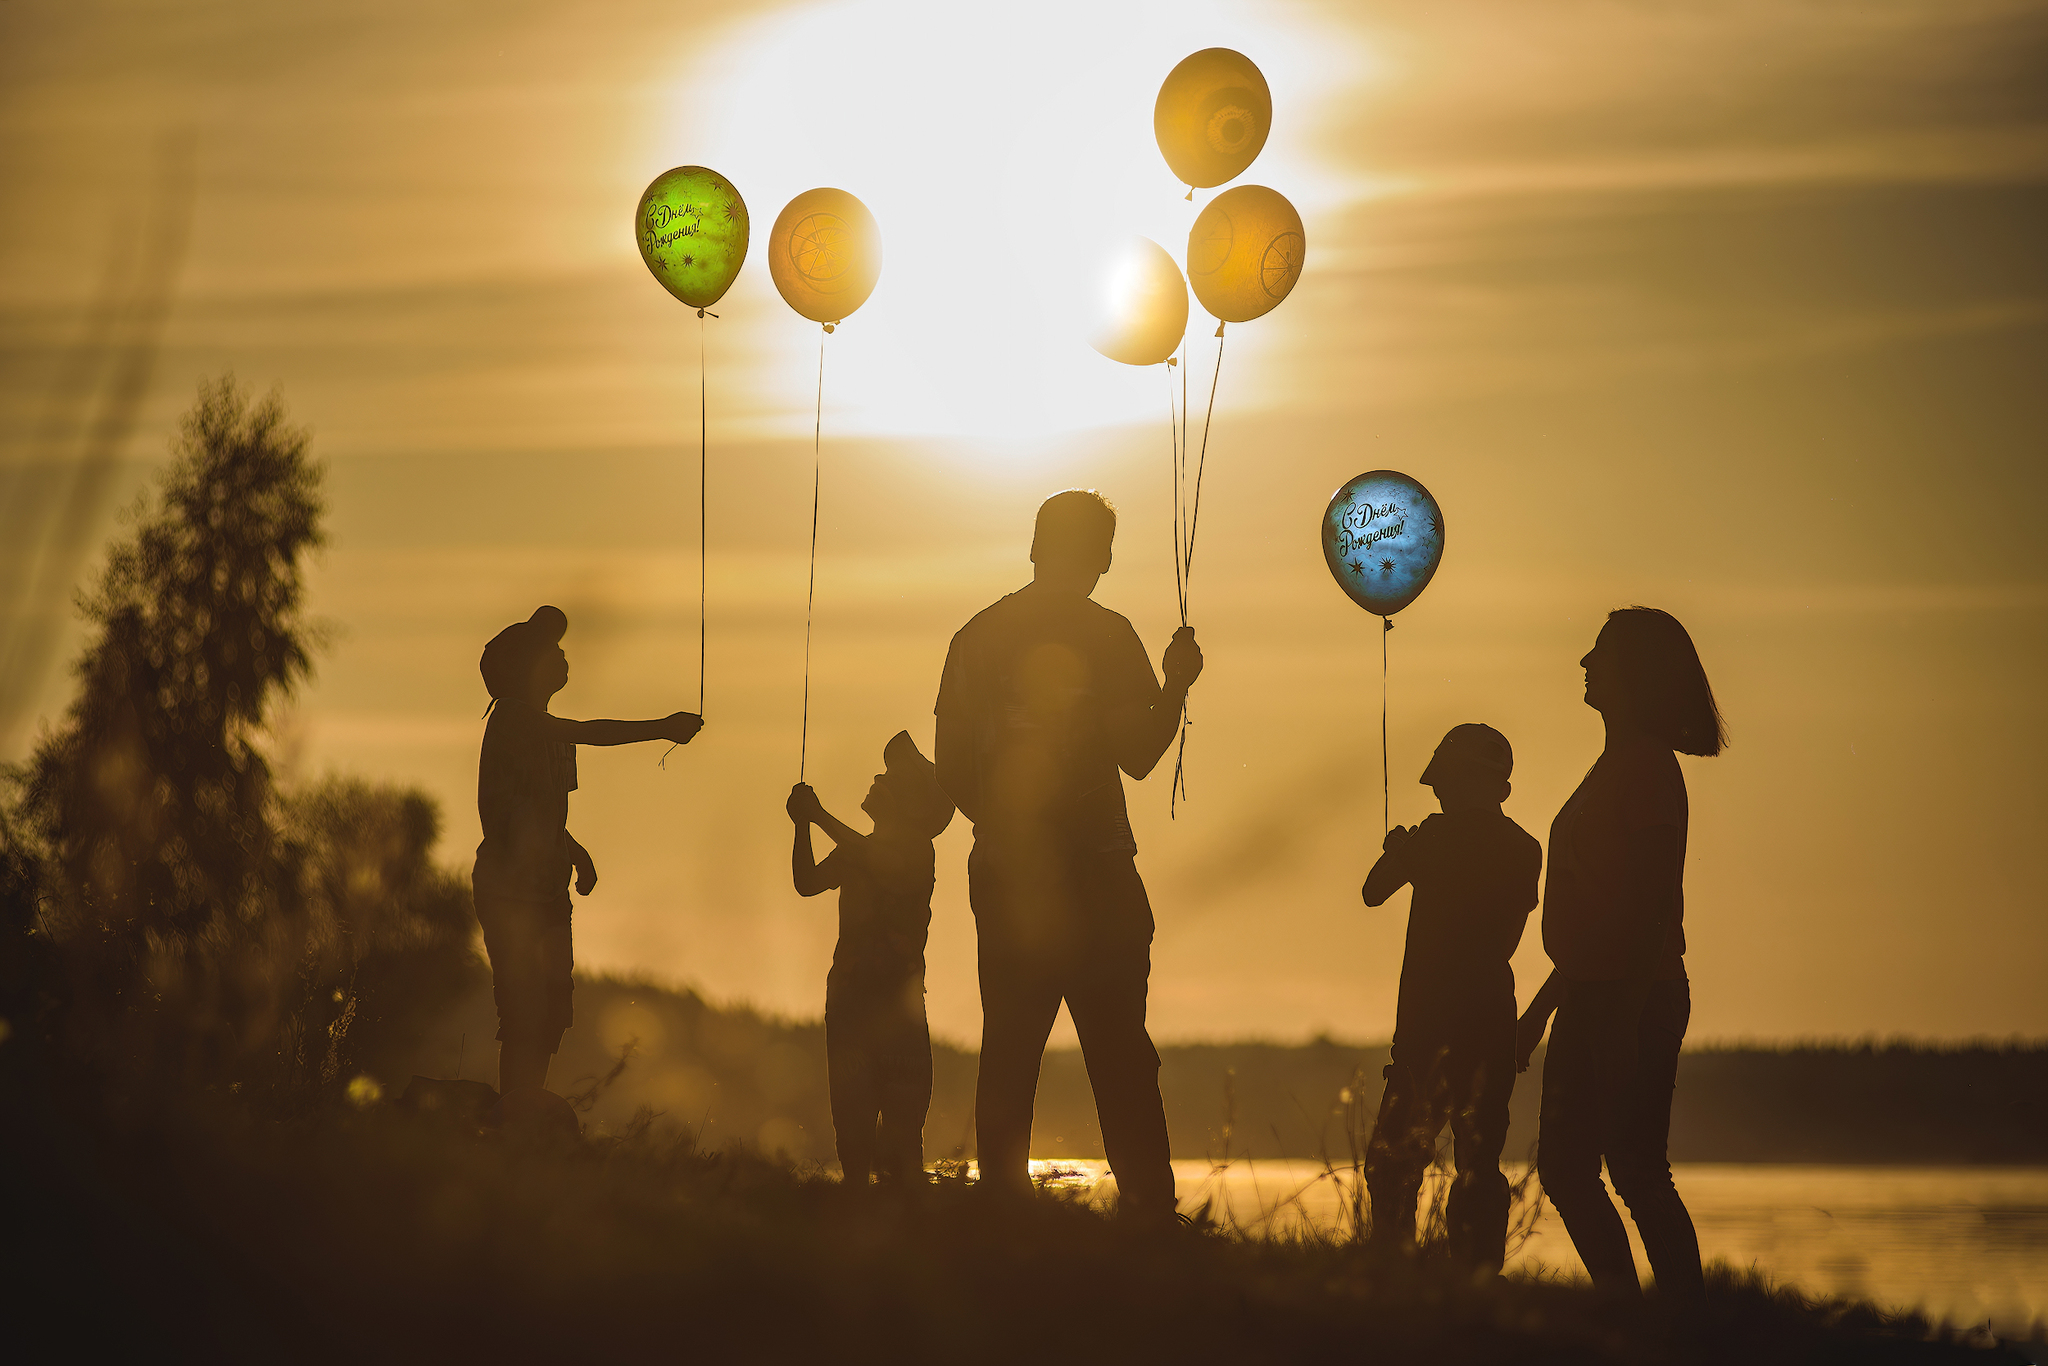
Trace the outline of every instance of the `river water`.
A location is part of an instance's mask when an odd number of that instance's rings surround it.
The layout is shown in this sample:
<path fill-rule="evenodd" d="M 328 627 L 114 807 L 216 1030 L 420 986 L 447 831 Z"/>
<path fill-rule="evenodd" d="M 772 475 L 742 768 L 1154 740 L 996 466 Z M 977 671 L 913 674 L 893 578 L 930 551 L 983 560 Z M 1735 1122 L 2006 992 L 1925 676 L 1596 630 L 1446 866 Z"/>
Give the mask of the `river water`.
<path fill-rule="evenodd" d="M 2007 1339 L 2048 1339 L 2048 1168 L 1915 1168 L 1690 1164 L 1676 1167 L 1675 1180 L 1694 1217 L 1705 1259 L 1760 1270 L 1813 1294 L 1853 1296 L 1895 1309 L 1913 1309 L 1961 1327 L 1987 1324 Z M 1209 1201 L 1212 1214 L 1246 1231 L 1283 1236 L 1309 1230 L 1340 1232 L 1348 1226 L 1352 1173 L 1302 1161 L 1238 1161 L 1220 1169 L 1206 1161 L 1175 1162 L 1182 1208 L 1189 1213 Z M 1555 1213 L 1544 1204 L 1530 1234 L 1510 1256 L 1509 1270 L 1585 1274 Z M 1062 1159 L 1033 1165 L 1048 1183 L 1105 1197 L 1115 1188 L 1104 1163 Z M 1648 1276 L 1640 1241 L 1635 1242 L 1638 1265 Z M 1532 1202 L 1518 1201 L 1516 1215 L 1527 1216 Z M 1526 1174 L 1511 1165 L 1511 1181 Z"/>

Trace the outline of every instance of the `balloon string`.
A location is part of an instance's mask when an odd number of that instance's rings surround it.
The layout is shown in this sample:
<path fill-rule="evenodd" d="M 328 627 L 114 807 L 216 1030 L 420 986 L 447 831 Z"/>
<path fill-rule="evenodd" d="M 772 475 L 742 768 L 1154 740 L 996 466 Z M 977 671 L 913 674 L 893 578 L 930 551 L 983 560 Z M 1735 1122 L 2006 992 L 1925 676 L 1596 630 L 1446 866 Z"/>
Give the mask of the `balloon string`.
<path fill-rule="evenodd" d="M 1175 565 L 1176 579 L 1180 592 L 1179 602 L 1182 624 L 1187 624 L 1188 600 L 1184 562 L 1187 527 L 1186 470 L 1186 452 L 1191 423 L 1188 401 L 1188 369 L 1185 363 L 1185 345 L 1183 341 L 1181 356 L 1183 364 L 1179 366 L 1181 377 L 1180 431 L 1176 452 L 1176 491 L 1175 512 L 1176 520 Z"/>
<path fill-rule="evenodd" d="M 1383 767 L 1383 839 L 1391 830 L 1390 809 L 1390 785 L 1388 753 L 1387 650 L 1387 635 L 1391 632 L 1393 624 L 1390 616 L 1383 618 L 1382 647 L 1383 662 L 1382 691 L 1382 745 Z"/>
<path fill-rule="evenodd" d="M 1186 379 L 1185 346 L 1180 349 L 1180 365 L 1167 369 L 1172 465 L 1173 554 L 1177 599 L 1182 625 L 1187 625 L 1188 598 L 1183 563 L 1185 532 L 1184 494 L 1185 476 L 1183 415 L 1186 407 Z M 1185 702 L 1182 709 L 1180 741 L 1173 778 L 1169 788 L 1169 819 L 1177 819 L 1177 803 L 1185 797 L 1184 760 L 1187 720 Z M 1178 368 L 1182 379 L 1180 409 L 1176 412 L 1173 380 L 1174 368 Z"/>
<path fill-rule="evenodd" d="M 1174 581 L 1180 590 L 1180 626 L 1188 626 L 1188 597 L 1194 588 L 1194 534 L 1202 522 L 1202 471 L 1208 470 L 1208 430 L 1217 418 L 1217 383 L 1223 379 L 1223 324 L 1217 324 L 1217 365 L 1208 376 L 1208 406 L 1202 415 L 1202 451 L 1194 464 L 1194 510 L 1188 510 L 1188 442 L 1182 440 L 1176 450 L 1174 489 L 1174 556 Z M 1167 819 L 1178 819 L 1178 804 L 1188 800 L 1188 728 L 1195 723 L 1188 716 L 1188 699 L 1180 701 L 1180 746 L 1174 755 L 1174 782 L 1167 790 Z M 1182 437 L 1194 435 L 1194 420 L 1188 414 L 1188 367 L 1181 365 L 1180 370 L 1180 409 L 1187 419 L 1182 426 Z"/>
<path fill-rule="evenodd" d="M 1174 600 L 1180 604 L 1180 613 L 1185 619 L 1188 612 L 1188 591 L 1180 583 L 1180 414 L 1174 411 L 1174 371 L 1168 368 L 1165 377 L 1165 433 L 1171 448 L 1171 462 L 1167 467 L 1167 480 L 1174 491 Z"/>
<path fill-rule="evenodd" d="M 1191 593 L 1191 578 L 1208 439 L 1213 422 L 1213 409 L 1219 382 L 1224 343 L 1223 325 L 1219 323 L 1217 356 L 1212 373 L 1212 386 L 1205 413 L 1204 433 L 1196 468 L 1192 510 L 1188 518 L 1177 579 L 1181 586 L 1182 627 L 1188 626 L 1188 600 Z M 1185 752 L 1191 719 L 1184 698 L 1181 713 L 1181 723 L 1173 782 L 1170 788 L 1170 819 L 1177 818 L 1176 801 L 1187 799 L 1185 780 Z M 1178 461 L 1181 483 L 1185 478 L 1185 446 L 1183 442 Z M 1185 415 L 1185 366 L 1183 366 L 1183 411 Z M 1191 420 L 1183 426 L 1191 435 Z"/>
<path fill-rule="evenodd" d="M 814 419 L 814 490 L 810 550 L 809 586 L 807 590 L 807 607 L 803 696 L 803 716 L 800 743 L 799 782 L 804 780 L 807 760 L 808 706 L 810 687 L 812 627 L 814 613 L 815 581 L 821 476 L 822 393 L 824 368 L 824 337 L 821 333 L 819 359 L 816 413 Z"/>
<path fill-rule="evenodd" d="M 1176 801 L 1188 799 L 1185 781 L 1185 753 L 1188 729 L 1191 723 L 1185 698 L 1181 710 L 1181 723 L 1175 770 L 1170 788 L 1170 819 L 1177 819 Z"/>
<path fill-rule="evenodd" d="M 700 720 L 704 712 L 708 629 L 708 417 L 704 322 L 700 311 L 700 636 L 700 668 L 699 713 Z"/>
<path fill-rule="evenodd" d="M 1178 607 L 1183 625 L 1187 620 L 1187 601 L 1182 569 L 1182 525 L 1181 502 L 1182 471 L 1180 417 L 1175 405 L 1173 368 L 1167 369 L 1171 450 L 1171 463 L 1173 564 Z"/>
<path fill-rule="evenodd" d="M 1206 449 L 1213 420 L 1213 410 L 1220 373 L 1224 342 L 1219 325 L 1217 355 L 1212 376 L 1212 386 L 1205 415 L 1205 426 L 1196 469 L 1192 512 L 1186 538 L 1183 573 L 1191 590 L 1191 573 L 1195 547 L 1195 538 L 1198 530 L 1203 478 L 1206 462 Z"/>
<path fill-rule="evenodd" d="M 699 718 L 703 714 L 705 698 L 708 582 L 707 497 L 708 421 L 704 326 L 704 309 L 698 311 L 700 326 L 700 643 Z M 678 746 L 672 743 L 658 761 L 658 767 L 665 769 L 666 760 Z"/>

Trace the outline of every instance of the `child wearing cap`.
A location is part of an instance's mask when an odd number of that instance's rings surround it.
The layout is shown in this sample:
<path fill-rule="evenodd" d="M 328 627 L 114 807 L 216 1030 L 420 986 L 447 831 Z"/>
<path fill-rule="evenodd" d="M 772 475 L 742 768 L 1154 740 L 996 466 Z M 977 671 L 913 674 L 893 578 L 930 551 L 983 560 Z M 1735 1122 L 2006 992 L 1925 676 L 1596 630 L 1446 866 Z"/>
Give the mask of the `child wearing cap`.
<path fill-rule="evenodd" d="M 500 1093 L 508 1099 L 535 1096 L 544 1086 L 549 1063 L 573 1017 L 570 875 L 575 872 L 577 893 L 588 897 L 598 878 L 590 853 L 567 831 L 568 793 L 578 788 L 575 750 L 578 743 L 608 746 L 658 739 L 686 745 L 702 727 L 701 716 L 680 712 L 658 720 L 573 720 L 548 714 L 549 701 L 569 680 L 568 660 L 559 643 L 569 627 L 565 613 L 543 605 L 528 620 L 505 628 L 486 645 L 478 667 L 492 699 L 479 757 L 478 805 L 483 834 L 473 873 L 474 901 L 493 975 L 493 993 L 500 1020 Z"/>
<path fill-rule="evenodd" d="M 1515 1073 L 1516 998 L 1510 961 L 1538 898 L 1541 845 L 1500 810 L 1511 790 L 1512 751 L 1505 737 L 1488 725 L 1457 725 L 1443 738 L 1420 781 L 1434 789 L 1443 810 L 1415 828 L 1393 828 L 1362 890 L 1366 905 L 1378 907 L 1403 885 L 1413 885 L 1391 1064 L 1365 1164 L 1375 1244 L 1404 1249 L 1413 1246 L 1418 1191 L 1445 1122 L 1452 1128 L 1456 1172 L 1446 1208 L 1450 1251 L 1469 1267 L 1499 1271 L 1504 1259 L 1510 1190 L 1499 1167 Z"/>
<path fill-rule="evenodd" d="M 900 732 L 884 747 L 885 772 L 876 775 L 861 807 L 874 820 L 873 834 L 863 835 L 825 811 L 810 785 L 797 784 L 786 806 L 795 827 L 791 867 L 796 891 L 806 897 L 839 888 L 839 935 L 827 981 L 825 1018 L 830 1104 L 844 1184 L 866 1188 L 871 1170 L 885 1184 L 900 1185 L 923 1179 L 922 1133 L 932 1091 L 932 1067 L 924 998 L 924 957 L 934 880 L 933 841 L 950 822 L 955 807 L 940 787 L 935 770 L 906 732 Z M 822 863 L 814 859 L 810 830 L 815 823 L 836 845 Z"/>

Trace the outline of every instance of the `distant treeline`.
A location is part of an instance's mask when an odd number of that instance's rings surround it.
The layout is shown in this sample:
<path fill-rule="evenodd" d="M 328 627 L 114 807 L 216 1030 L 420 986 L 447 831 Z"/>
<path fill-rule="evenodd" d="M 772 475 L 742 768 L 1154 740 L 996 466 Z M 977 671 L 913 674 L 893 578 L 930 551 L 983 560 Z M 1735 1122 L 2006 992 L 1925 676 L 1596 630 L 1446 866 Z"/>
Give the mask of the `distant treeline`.
<path fill-rule="evenodd" d="M 2048 1164 L 2048 1045 L 1946 1048 L 1842 1045 L 1703 1049 L 1683 1055 L 1673 1119 L 1672 1158 L 1682 1162 L 1927 1164 Z M 781 1021 L 744 1008 L 720 1009 L 689 993 L 626 980 L 586 977 L 576 988 L 577 1022 L 551 1075 L 552 1087 L 583 1093 L 592 1120 L 618 1129 L 643 1105 L 699 1130 L 708 1147 L 744 1140 L 824 1163 L 832 1154 L 822 1023 Z M 1161 1048 L 1163 1091 L 1176 1157 L 1218 1157 L 1350 1159 L 1348 1127 L 1369 1126 L 1381 1093 L 1388 1048 L 1320 1039 L 1304 1044 L 1176 1045 Z M 361 1058 L 386 1086 L 403 1085 L 410 1071 L 489 1078 L 495 1065 L 494 1024 L 487 984 L 480 979 L 458 1010 L 432 1029 L 426 1053 Z M 1045 1157 L 1101 1157 L 1101 1139 L 1082 1059 L 1076 1050 L 1052 1050 L 1041 1073 L 1033 1153 Z M 925 1136 L 929 1157 L 971 1156 L 975 1055 L 941 1043 L 935 1047 L 935 1093 Z M 1508 1156 L 1524 1158 L 1535 1142 L 1541 1085 L 1541 1055 L 1516 1088 Z M 595 1088 L 624 1052 L 628 1065 L 607 1086 Z"/>
<path fill-rule="evenodd" d="M 2048 1164 L 2048 1046 L 1960 1047 L 1811 1045 L 1786 1048 L 1708 1048 L 1682 1054 L 1672 1120 L 1671 1157 L 1678 1162 L 1930 1164 Z M 1188 1157 L 1223 1150 L 1226 1077 L 1235 1102 L 1230 1146 L 1255 1156 L 1347 1156 L 1343 1090 L 1362 1083 L 1367 1116 L 1377 1109 L 1388 1052 L 1384 1045 L 1354 1046 L 1319 1040 L 1302 1046 L 1256 1045 L 1185 1046 L 1162 1048 L 1162 1076 L 1177 1152 Z M 1543 1061 L 1540 1052 L 1531 1070 L 1517 1081 L 1507 1153 L 1511 1159 L 1527 1155 L 1536 1141 Z M 1062 1055 L 1040 1088 L 1045 1118 L 1086 1113 L 1086 1093 L 1078 1059 Z"/>

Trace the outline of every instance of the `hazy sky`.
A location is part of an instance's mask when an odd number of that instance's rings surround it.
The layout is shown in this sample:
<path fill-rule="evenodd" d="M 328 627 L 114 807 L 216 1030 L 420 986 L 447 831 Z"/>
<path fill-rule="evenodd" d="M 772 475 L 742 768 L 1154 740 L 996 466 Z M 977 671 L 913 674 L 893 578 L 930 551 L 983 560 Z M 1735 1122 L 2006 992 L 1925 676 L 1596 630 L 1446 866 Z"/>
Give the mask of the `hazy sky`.
<path fill-rule="evenodd" d="M 1513 816 L 1539 837 L 1600 746 L 1575 663 L 1612 606 L 1663 605 L 1692 628 L 1734 731 L 1725 757 L 1685 763 L 1694 808 L 1687 904 L 1696 1037 L 2048 1035 L 2043 687 L 2048 561 L 2037 525 L 2048 474 L 2048 5 L 1915 0 L 1880 3 L 1064 4 L 1018 10 L 887 0 L 797 5 L 602 3 L 103 4 L 9 0 L 0 31 L 0 756 L 18 758 L 68 697 L 69 592 L 155 465 L 202 375 L 279 385 L 328 466 L 332 537 L 312 597 L 335 638 L 279 739 L 290 772 L 351 771 L 424 785 L 445 804 L 450 864 L 472 847 L 482 641 L 544 600 L 570 613 L 568 715 L 651 714 L 696 704 L 698 325 L 640 266 L 629 223 L 639 189 L 671 164 L 711 164 L 748 197 L 756 254 L 704 334 L 711 396 L 709 728 L 661 770 L 654 747 L 586 753 L 571 822 L 604 874 L 577 917 L 579 959 L 807 1015 L 820 1009 L 834 914 L 789 891 L 783 798 L 796 773 L 817 334 L 774 296 L 758 247 L 783 202 L 819 183 L 853 190 L 879 218 L 888 254 L 875 298 L 829 341 L 811 775 L 828 805 L 850 816 L 895 729 L 929 740 L 938 669 L 954 628 L 1024 580 L 1031 511 L 1059 487 L 1098 486 L 1124 510 L 1116 564 L 1097 593 L 1160 651 L 1173 625 L 1165 380 L 1087 351 L 1069 245 L 1094 234 L 1147 233 L 1179 258 L 1194 213 L 1151 144 L 1151 97 L 1180 55 L 1225 44 L 1259 61 L 1276 94 L 1273 137 L 1245 179 L 1286 192 L 1307 221 L 1307 270 L 1282 308 L 1229 334 L 1212 439 L 1193 612 L 1210 664 L 1194 695 L 1188 804 L 1169 822 L 1165 772 L 1129 790 L 1158 919 L 1152 1014 L 1163 1038 L 1389 1032 L 1406 902 L 1367 912 L 1356 891 L 1379 840 L 1378 639 L 1325 573 L 1313 528 L 1333 488 L 1361 470 L 1393 466 L 1429 485 L 1448 518 L 1443 570 L 1389 638 L 1394 819 L 1434 809 L 1414 777 L 1449 724 L 1488 720 L 1517 747 Z M 934 1027 L 963 1040 L 978 1030 L 961 827 L 943 837 L 929 980 Z M 1215 346 L 1198 312 L 1189 334 L 1194 379 L 1207 382 Z M 1516 964 L 1525 998 L 1545 970 L 1534 922 Z"/>

